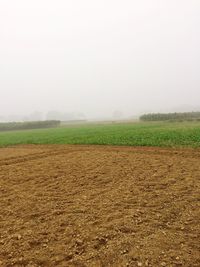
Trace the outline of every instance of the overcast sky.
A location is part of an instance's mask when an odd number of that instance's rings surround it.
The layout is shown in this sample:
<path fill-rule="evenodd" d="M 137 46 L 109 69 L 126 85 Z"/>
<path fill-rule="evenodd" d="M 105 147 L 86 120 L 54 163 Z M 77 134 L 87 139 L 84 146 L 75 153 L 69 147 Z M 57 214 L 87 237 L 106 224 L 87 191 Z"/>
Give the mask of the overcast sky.
<path fill-rule="evenodd" d="M 83 112 L 89 117 L 99 117 L 110 116 L 116 110 L 121 110 L 127 116 L 146 111 L 156 112 L 184 107 L 200 107 L 200 0 L 81 0 L 0 0 L 0 115 L 17 114 L 26 114 L 37 111 L 59 110 L 63 112 Z"/>

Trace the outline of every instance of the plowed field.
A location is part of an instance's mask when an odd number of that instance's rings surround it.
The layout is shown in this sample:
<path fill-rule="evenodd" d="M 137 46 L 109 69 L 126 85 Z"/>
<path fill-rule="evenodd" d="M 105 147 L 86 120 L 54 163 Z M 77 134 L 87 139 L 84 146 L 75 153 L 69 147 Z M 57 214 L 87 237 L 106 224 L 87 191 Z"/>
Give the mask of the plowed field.
<path fill-rule="evenodd" d="M 200 266 L 199 213 L 199 206 L 200 150 L 184 149 L 141 148 L 94 146 L 70 146 L 64 145 L 40 146 L 28 145 L 0 149 L 0 266 L 25 266 L 29 267 L 48 266 L 92 266 L 96 267 L 119 266 Z"/>

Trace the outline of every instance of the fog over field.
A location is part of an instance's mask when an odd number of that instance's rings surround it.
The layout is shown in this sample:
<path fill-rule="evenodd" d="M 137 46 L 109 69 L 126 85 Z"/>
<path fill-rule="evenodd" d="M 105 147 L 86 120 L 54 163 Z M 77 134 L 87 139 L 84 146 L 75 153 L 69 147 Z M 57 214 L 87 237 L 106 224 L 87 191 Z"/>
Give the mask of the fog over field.
<path fill-rule="evenodd" d="M 21 0 L 0 0 L 0 118 L 11 120 L 32 115 L 32 119 L 42 118 L 53 111 L 58 111 L 63 116 L 74 118 L 93 118 L 130 117 L 146 112 L 159 112 L 200 110 L 200 13 L 200 0 L 142 0 L 138 1 L 128 0 L 67 0 L 37 0 L 33 1 Z"/>

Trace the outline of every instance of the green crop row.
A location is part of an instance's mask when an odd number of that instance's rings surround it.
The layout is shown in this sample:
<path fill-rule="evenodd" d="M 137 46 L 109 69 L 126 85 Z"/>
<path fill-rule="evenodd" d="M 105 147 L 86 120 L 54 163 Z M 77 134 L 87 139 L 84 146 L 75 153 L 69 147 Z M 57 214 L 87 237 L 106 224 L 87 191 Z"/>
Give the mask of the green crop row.
<path fill-rule="evenodd" d="M 151 146 L 174 147 L 200 147 L 200 122 L 183 122 L 185 123 L 175 122 L 171 123 L 165 122 L 154 122 L 148 123 L 113 124 L 98 124 L 100 125 L 93 124 L 77 125 L 47 129 L 30 130 L 2 132 L 0 134 L 0 147 L 19 144 L 81 144 L 110 145 L 118 145 L 141 146 Z"/>

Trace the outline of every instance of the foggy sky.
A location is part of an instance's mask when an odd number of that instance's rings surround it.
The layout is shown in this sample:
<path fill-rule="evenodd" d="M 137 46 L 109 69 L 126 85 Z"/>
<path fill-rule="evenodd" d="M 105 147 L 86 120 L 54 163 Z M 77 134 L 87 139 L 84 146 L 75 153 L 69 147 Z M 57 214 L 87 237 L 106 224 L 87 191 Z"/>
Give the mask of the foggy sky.
<path fill-rule="evenodd" d="M 156 112 L 187 108 L 200 107 L 200 0 L 194 0 L 92 0 L 36 0 L 32 1 L 22 0 L 0 0 L 0 115 L 19 114 L 28 114 L 36 111 L 45 112 L 56 110 L 63 112 L 84 112 L 88 118 L 110 116 L 115 110 L 121 110 L 126 117 L 146 111 Z"/>

